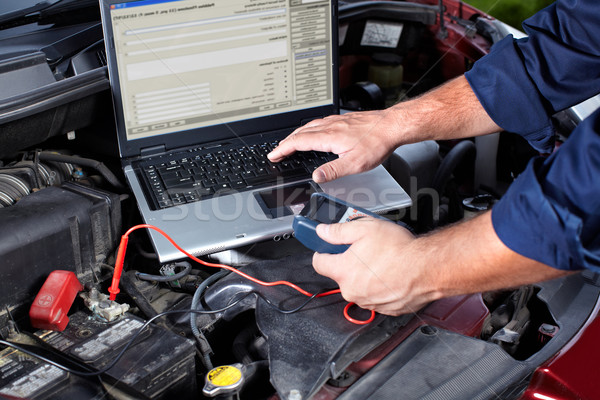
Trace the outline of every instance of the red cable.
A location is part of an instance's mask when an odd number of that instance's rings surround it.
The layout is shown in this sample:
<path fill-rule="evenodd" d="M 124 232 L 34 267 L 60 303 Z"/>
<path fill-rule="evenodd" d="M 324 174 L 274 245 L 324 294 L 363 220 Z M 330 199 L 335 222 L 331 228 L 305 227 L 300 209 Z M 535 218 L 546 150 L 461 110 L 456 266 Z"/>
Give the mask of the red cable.
<path fill-rule="evenodd" d="M 222 264 L 206 262 L 192 255 L 177 244 L 170 236 L 160 229 L 152 225 L 146 224 L 141 224 L 132 227 L 122 236 L 117 255 L 113 277 L 111 286 L 108 290 L 110 294 L 110 300 L 114 301 L 119 291 L 119 283 L 124 263 L 124 260 L 129 234 L 138 229 L 145 228 L 155 230 L 167 239 L 174 247 L 187 256 L 198 263 L 210 267 L 221 268 L 237 274 L 259 285 L 268 287 L 273 286 L 284 285 L 292 288 L 304 295 L 309 297 L 313 296 L 313 294 L 288 281 L 283 280 L 272 282 L 266 282 L 251 276 L 230 266 Z M 349 303 L 344 309 L 344 315 L 347 320 L 355 324 L 367 324 L 373 321 L 375 317 L 375 312 L 371 310 L 371 315 L 369 319 L 365 320 L 357 320 L 349 316 L 348 311 L 349 307 L 355 303 Z M 323 297 L 340 293 L 340 289 L 336 289 L 320 293 L 315 297 Z"/>
<path fill-rule="evenodd" d="M 371 314 L 369 318 L 366 320 L 358 320 L 354 318 L 349 315 L 349 308 L 355 305 L 355 303 L 349 302 L 345 307 L 343 311 L 344 316 L 349 322 L 360 325 L 365 325 L 370 323 L 374 320 L 375 316 L 375 312 L 371 310 Z"/>

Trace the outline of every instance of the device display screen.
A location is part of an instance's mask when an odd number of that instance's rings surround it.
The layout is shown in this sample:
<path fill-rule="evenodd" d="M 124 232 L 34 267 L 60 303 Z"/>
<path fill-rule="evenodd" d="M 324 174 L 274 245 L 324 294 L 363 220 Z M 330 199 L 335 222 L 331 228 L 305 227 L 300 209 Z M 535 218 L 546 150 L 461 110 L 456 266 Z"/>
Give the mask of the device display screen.
<path fill-rule="evenodd" d="M 352 207 L 329 201 L 324 198 L 319 198 L 315 208 L 311 203 L 312 208 L 315 209 L 314 213 L 309 217 L 320 223 L 324 223 L 328 224 L 335 223 L 343 223 L 367 216 L 368 215 Z"/>

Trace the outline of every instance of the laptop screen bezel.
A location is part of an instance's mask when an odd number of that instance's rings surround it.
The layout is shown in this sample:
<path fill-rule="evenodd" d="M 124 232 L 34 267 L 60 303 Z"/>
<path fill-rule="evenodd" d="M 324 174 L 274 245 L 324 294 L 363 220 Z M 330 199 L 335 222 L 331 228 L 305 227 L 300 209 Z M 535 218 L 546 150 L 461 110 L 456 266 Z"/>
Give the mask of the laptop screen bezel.
<path fill-rule="evenodd" d="M 316 118 L 339 113 L 339 78 L 338 41 L 338 0 L 330 0 L 331 11 L 332 71 L 332 103 L 327 105 L 242 120 L 229 123 L 190 129 L 183 131 L 131 140 L 127 138 L 123 108 L 123 100 L 121 96 L 119 76 L 117 68 L 117 61 L 113 54 L 115 45 L 110 14 L 110 6 L 115 4 L 132 3 L 140 0 L 101 0 L 101 14 L 105 43 L 110 83 L 114 109 L 119 151 L 121 158 L 127 158 L 138 157 L 147 149 L 157 148 L 165 151 L 204 143 L 215 142 L 238 138 L 262 132 L 266 133 L 274 131 L 285 130 L 291 131 L 302 124 Z M 198 140 L 204 137 L 211 137 L 208 141 Z"/>

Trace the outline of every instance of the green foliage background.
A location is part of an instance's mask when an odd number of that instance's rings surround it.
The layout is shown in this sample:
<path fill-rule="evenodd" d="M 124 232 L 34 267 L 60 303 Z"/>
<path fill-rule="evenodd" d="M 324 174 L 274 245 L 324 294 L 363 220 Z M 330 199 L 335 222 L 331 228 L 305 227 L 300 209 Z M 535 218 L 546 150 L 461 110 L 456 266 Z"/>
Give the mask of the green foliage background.
<path fill-rule="evenodd" d="M 464 2 L 472 5 L 482 11 L 516 28 L 521 29 L 521 22 L 532 15 L 537 11 L 549 5 L 555 1 L 552 0 L 467 0 Z"/>

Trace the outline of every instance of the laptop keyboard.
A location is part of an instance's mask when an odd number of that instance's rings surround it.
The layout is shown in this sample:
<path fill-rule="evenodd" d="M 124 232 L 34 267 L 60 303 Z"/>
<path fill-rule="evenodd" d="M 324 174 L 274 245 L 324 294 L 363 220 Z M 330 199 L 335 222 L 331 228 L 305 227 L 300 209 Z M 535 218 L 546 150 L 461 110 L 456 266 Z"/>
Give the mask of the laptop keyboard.
<path fill-rule="evenodd" d="M 273 141 L 241 147 L 225 149 L 217 148 L 211 153 L 194 149 L 180 153 L 181 157 L 163 162 L 159 160 L 155 164 L 143 166 L 142 170 L 149 182 L 159 208 L 165 208 L 201 200 L 232 191 L 242 191 L 275 184 L 282 184 L 308 178 L 318 166 L 337 157 L 332 154 L 312 151 L 296 153 L 279 163 L 271 163 L 266 156 L 279 142 Z"/>

